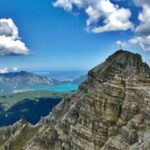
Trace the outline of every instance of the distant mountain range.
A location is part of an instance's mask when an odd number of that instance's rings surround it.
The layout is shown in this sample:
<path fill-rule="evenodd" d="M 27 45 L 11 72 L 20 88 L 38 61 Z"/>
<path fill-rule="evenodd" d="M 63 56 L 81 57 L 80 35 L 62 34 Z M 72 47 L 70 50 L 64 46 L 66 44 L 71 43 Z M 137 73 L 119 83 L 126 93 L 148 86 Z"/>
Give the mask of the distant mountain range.
<path fill-rule="evenodd" d="M 48 76 L 44 76 L 35 74 L 30 72 L 22 71 L 18 72 L 12 72 L 0 74 L 0 95 L 7 95 L 9 94 L 16 93 L 25 91 L 29 91 L 33 89 L 49 87 L 50 86 L 54 86 L 60 84 L 66 84 L 66 83 L 79 85 L 87 79 L 87 76 L 82 76 L 72 81 L 59 81 L 52 78 Z"/>
<path fill-rule="evenodd" d="M 51 86 L 59 82 L 49 77 L 45 77 L 33 74 L 33 73 L 28 72 L 24 71 L 19 71 L 21 72 L 12 72 L 1 74 L 0 75 L 0 92 L 1 96 L 3 94 L 8 94 L 14 92 L 21 91 L 19 90 L 25 91 L 29 89 L 31 89 L 35 87 L 38 87 Z"/>
<path fill-rule="evenodd" d="M 87 80 L 88 76 L 86 75 L 84 75 L 70 82 L 73 84 L 75 84 L 79 85 L 86 80 Z"/>
<path fill-rule="evenodd" d="M 54 79 L 58 80 L 59 81 L 72 81 L 78 78 L 83 75 L 85 75 L 89 72 L 86 70 L 51 70 L 49 71 L 34 71 L 33 73 L 44 76 L 48 76 L 53 78 Z"/>

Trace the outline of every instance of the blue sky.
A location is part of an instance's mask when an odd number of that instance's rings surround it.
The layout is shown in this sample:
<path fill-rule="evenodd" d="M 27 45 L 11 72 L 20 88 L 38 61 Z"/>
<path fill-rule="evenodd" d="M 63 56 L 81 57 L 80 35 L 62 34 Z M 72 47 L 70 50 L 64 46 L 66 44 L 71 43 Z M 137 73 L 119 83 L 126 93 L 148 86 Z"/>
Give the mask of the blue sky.
<path fill-rule="evenodd" d="M 4 23 L 9 17 L 18 29 L 18 37 L 16 36 L 13 40 L 18 40 L 26 45 L 21 45 L 21 48 L 23 55 L 19 52 L 20 49 L 17 49 L 17 55 L 13 55 L 9 54 L 10 50 L 6 49 L 7 51 L 7 55 L 4 51 L 0 59 L 0 67 L 4 67 L 11 68 L 16 67 L 22 70 L 88 70 L 100 63 L 109 55 L 116 51 L 120 47 L 115 42 L 121 43 L 124 49 L 127 49 L 141 54 L 148 63 L 150 58 L 150 49 L 146 47 L 146 50 L 136 43 L 136 46 L 131 46 L 131 42 L 127 42 L 131 39 L 135 41 L 135 33 L 134 29 L 131 29 L 131 24 L 127 27 L 128 29 L 124 30 L 113 27 L 112 31 L 102 31 L 106 29 L 102 28 L 96 33 L 94 31 L 95 27 L 104 26 L 103 18 L 108 17 L 104 14 L 101 19 L 99 16 L 96 21 L 90 21 L 90 25 L 86 25 L 86 21 L 88 20 L 89 16 L 85 12 L 86 8 L 83 3 L 80 7 L 76 4 L 70 4 L 74 8 L 67 10 L 69 9 L 64 6 L 68 6 L 64 3 L 60 5 L 59 0 L 55 1 L 45 0 L 0 0 L 0 19 L 6 19 Z M 138 15 L 145 9 L 149 9 L 149 4 L 145 3 L 148 8 L 144 8 L 143 6 L 140 6 L 140 0 L 138 0 L 138 6 L 131 2 L 129 3 L 125 0 L 120 2 L 113 0 L 109 2 L 115 5 L 116 4 L 121 8 L 129 9 L 131 13 L 130 21 L 136 28 L 142 23 L 138 19 Z M 143 40 L 148 37 L 141 35 L 136 36 L 136 42 L 140 43 L 137 39 L 142 41 L 141 45 L 144 43 Z M 91 3 L 92 8 L 95 8 L 93 3 Z M 52 2 L 55 2 L 55 8 L 52 3 Z M 94 16 L 90 16 L 92 20 Z M 119 12 L 119 9 L 115 10 Z M 141 36 L 143 39 L 140 39 Z"/>

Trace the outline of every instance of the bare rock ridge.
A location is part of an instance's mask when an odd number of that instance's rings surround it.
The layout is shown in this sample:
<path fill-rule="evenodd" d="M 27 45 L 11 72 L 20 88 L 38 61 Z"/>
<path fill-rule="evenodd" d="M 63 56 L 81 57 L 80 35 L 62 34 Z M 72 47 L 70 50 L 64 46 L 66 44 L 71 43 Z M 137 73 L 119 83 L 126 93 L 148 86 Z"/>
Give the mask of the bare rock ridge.
<path fill-rule="evenodd" d="M 62 100 L 60 104 L 55 107 L 52 112 L 46 117 L 35 127 L 28 125 L 29 129 L 36 128 L 35 132 L 25 142 L 26 136 L 24 137 L 24 141 L 21 147 L 18 143 L 18 149 L 33 150 L 149 150 L 150 148 L 150 67 L 145 63 L 143 63 L 141 56 L 127 51 L 120 50 L 115 53 L 106 59 L 106 61 L 91 70 L 88 75 L 88 80 L 81 84 L 79 88 L 76 92 Z M 17 144 L 16 140 L 23 131 L 21 129 L 18 134 L 14 134 L 12 138 L 6 139 L 6 136 L 0 136 L 0 141 L 3 139 L 3 144 L 0 142 L 1 148 L 15 150 L 12 145 Z M 6 135 L 6 130 L 4 127 L 2 134 L 0 135 Z"/>

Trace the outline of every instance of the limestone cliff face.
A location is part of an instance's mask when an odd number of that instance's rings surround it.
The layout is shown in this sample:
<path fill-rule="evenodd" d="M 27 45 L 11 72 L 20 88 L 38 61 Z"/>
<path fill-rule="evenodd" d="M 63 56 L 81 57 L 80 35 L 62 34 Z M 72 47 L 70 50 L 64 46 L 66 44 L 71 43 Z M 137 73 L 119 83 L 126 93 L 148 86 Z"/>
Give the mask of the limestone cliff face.
<path fill-rule="evenodd" d="M 149 150 L 150 148 L 150 69 L 148 65 L 142 62 L 142 59 L 140 55 L 120 50 L 112 55 L 103 63 L 91 70 L 88 75 L 88 80 L 81 84 L 77 92 L 62 100 L 60 104 L 54 108 L 52 113 L 40 122 L 38 132 L 21 147 L 26 150 Z"/>

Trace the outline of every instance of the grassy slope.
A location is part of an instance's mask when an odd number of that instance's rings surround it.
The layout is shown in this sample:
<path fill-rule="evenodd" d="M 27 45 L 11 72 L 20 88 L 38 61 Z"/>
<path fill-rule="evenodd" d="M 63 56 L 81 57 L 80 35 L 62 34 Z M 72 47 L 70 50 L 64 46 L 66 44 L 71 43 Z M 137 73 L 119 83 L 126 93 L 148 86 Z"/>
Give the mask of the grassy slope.
<path fill-rule="evenodd" d="M 0 99 L 0 103 L 1 107 L 5 110 L 7 110 L 17 103 L 22 101 L 26 99 L 33 100 L 37 100 L 41 98 L 63 98 L 69 94 L 71 93 L 69 92 L 59 92 L 43 91 L 29 91 L 27 92 L 18 93 L 8 96 L 1 96 Z"/>

